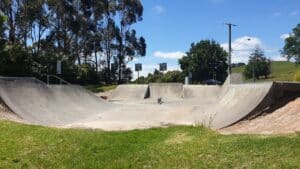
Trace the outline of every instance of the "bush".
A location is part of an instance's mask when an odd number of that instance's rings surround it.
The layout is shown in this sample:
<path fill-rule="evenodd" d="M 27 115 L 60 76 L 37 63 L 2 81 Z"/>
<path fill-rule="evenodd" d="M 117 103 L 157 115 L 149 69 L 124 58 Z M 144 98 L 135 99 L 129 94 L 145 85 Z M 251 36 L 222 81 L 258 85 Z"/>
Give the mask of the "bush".
<path fill-rule="evenodd" d="M 32 60 L 29 55 L 21 46 L 17 45 L 13 46 L 9 46 L 7 50 L 1 51 L 0 52 L 0 75 L 9 76 L 23 76 L 30 75 L 32 72 Z"/>
<path fill-rule="evenodd" d="M 247 79 L 253 78 L 253 74 L 254 72 L 255 79 L 259 79 L 262 75 L 266 80 L 271 73 L 271 61 L 265 57 L 263 52 L 260 48 L 256 48 L 254 52 L 250 55 L 248 63 L 245 68 L 245 69 L 243 73 L 244 77 Z"/>
<path fill-rule="evenodd" d="M 165 74 L 157 70 L 155 70 L 153 74 L 151 73 L 149 73 L 147 77 L 142 76 L 135 80 L 135 83 L 147 84 L 148 83 L 161 83 L 174 82 L 183 83 L 185 77 L 183 72 L 177 70 L 171 71 L 166 72 Z"/>
<path fill-rule="evenodd" d="M 294 76 L 294 81 L 299 82 L 300 82 L 300 70 L 296 71 L 296 72 Z"/>
<path fill-rule="evenodd" d="M 77 78 L 80 84 L 94 84 L 98 83 L 98 79 L 99 79 L 97 74 L 93 67 L 91 65 L 87 64 L 81 64 L 83 65 L 78 65 L 78 69 Z"/>

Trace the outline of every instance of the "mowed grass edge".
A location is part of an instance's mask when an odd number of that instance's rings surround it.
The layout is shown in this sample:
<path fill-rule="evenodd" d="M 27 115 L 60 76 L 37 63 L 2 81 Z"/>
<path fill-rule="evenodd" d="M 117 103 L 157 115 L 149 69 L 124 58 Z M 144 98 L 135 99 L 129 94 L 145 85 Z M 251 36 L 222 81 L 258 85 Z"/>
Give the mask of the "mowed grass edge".
<path fill-rule="evenodd" d="M 155 128 L 143 130 L 138 130 L 118 132 L 107 132 L 99 130 L 77 129 L 60 129 L 20 124 L 6 121 L 0 121 L 0 168 L 111 168 L 200 168 L 300 168 L 300 138 L 299 134 L 281 136 L 247 135 L 233 135 L 225 136 L 200 126 L 196 127 L 188 126 L 177 126 L 166 128 Z"/>
<path fill-rule="evenodd" d="M 284 61 L 272 61 L 271 64 L 271 74 L 268 79 L 263 79 L 265 78 L 261 77 L 260 81 L 293 81 L 294 76 L 297 71 L 300 70 L 300 65 L 292 62 Z M 232 69 L 232 72 L 235 73 L 243 73 L 245 66 L 239 66 L 241 67 L 236 67 Z M 251 79 L 248 80 L 251 81 Z"/>

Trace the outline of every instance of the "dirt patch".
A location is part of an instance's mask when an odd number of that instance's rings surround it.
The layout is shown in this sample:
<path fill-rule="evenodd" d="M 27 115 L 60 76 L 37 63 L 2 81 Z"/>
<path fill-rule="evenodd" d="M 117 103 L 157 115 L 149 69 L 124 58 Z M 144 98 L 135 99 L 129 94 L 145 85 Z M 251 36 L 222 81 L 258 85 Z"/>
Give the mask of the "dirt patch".
<path fill-rule="evenodd" d="M 25 121 L 19 117 L 14 113 L 0 100 L 0 120 L 9 120 L 17 122 L 25 123 Z"/>
<path fill-rule="evenodd" d="M 108 90 L 108 91 L 96 93 L 96 96 L 103 98 L 106 97 L 108 99 L 109 99 L 111 95 L 113 90 Z"/>
<path fill-rule="evenodd" d="M 193 137 L 188 135 L 187 133 L 181 132 L 180 133 L 176 133 L 169 138 L 164 142 L 167 144 L 180 144 L 191 141 L 193 138 Z"/>
<path fill-rule="evenodd" d="M 263 115 L 251 120 L 248 120 L 242 121 L 232 126 L 219 130 L 222 134 L 283 134 L 296 133 L 300 133 L 300 98 L 298 98 L 292 101 L 291 101 L 282 107 L 269 114 Z"/>

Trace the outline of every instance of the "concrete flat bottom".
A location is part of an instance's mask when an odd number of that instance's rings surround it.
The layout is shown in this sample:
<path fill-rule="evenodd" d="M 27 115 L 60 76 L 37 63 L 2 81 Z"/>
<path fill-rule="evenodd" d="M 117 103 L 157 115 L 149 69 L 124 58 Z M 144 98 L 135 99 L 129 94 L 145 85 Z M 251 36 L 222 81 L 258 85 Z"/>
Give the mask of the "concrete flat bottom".
<path fill-rule="evenodd" d="M 3 102 L 18 116 L 29 123 L 48 126 L 94 128 L 99 128 L 105 130 L 125 130 L 174 125 L 198 125 L 202 124 L 215 129 L 220 129 L 235 123 L 251 115 L 258 115 L 276 105 L 281 98 L 300 96 L 300 84 L 279 83 L 243 84 L 233 85 L 213 86 L 190 85 L 186 86 L 181 84 L 168 84 L 132 85 L 124 85 L 113 92 L 111 101 L 106 101 L 78 86 L 70 85 L 47 85 L 33 78 L 0 78 L 0 96 Z M 157 104 L 157 98 L 162 98 L 162 104 Z"/>

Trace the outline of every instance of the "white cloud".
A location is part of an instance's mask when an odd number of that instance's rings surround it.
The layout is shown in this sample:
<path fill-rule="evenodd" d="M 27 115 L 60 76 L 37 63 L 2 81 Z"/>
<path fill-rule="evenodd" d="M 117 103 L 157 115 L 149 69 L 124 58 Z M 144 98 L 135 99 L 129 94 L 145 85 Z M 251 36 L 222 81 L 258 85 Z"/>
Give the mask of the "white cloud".
<path fill-rule="evenodd" d="M 178 59 L 182 58 L 185 54 L 185 53 L 180 51 L 172 52 L 166 52 L 156 51 L 152 54 L 156 57 L 171 59 Z"/>
<path fill-rule="evenodd" d="M 240 62 L 247 63 L 248 61 L 249 56 L 253 51 L 256 47 L 263 47 L 261 40 L 258 38 L 256 37 L 244 36 L 234 40 L 232 43 L 232 63 L 236 63 Z M 223 43 L 225 44 L 221 44 L 221 45 L 224 49 L 228 51 L 228 43 Z"/>
<path fill-rule="evenodd" d="M 271 60 L 276 61 L 287 61 L 287 58 L 286 58 L 281 55 L 275 55 L 277 56 L 273 56 L 272 55 Z"/>
<path fill-rule="evenodd" d="M 152 8 L 155 12 L 157 14 L 162 14 L 164 11 L 165 13 L 165 11 L 164 7 L 160 5 L 157 5 Z"/>
<path fill-rule="evenodd" d="M 289 37 L 290 37 L 290 34 L 283 34 L 279 37 L 283 40 L 284 40 Z"/>

